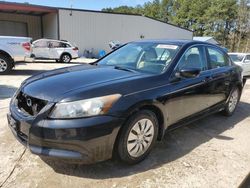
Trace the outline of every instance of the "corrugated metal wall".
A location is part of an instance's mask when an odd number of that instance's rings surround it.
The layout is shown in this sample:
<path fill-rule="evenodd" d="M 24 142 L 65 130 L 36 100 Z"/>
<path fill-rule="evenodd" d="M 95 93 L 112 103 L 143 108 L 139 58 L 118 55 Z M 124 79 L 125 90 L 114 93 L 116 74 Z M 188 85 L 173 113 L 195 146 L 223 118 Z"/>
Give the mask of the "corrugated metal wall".
<path fill-rule="evenodd" d="M 0 13 L 0 20 L 10 21 L 21 22 L 27 23 L 28 27 L 28 36 L 33 38 L 34 39 L 42 38 L 41 37 L 41 20 L 40 16 L 34 16 L 19 14 L 4 13 Z"/>
<path fill-rule="evenodd" d="M 70 14 L 70 10 L 59 9 L 59 16 L 60 38 L 63 39 L 68 40 L 73 43 L 77 44 L 82 53 L 86 49 L 94 48 L 95 50 L 106 49 L 104 50 L 109 51 L 108 42 L 113 40 L 117 40 L 123 43 L 131 41 L 140 39 L 141 34 L 146 39 L 157 39 L 161 38 L 168 39 L 192 39 L 192 32 L 167 24 L 145 17 L 140 16 L 128 15 L 112 14 L 92 12 L 77 11 L 73 10 L 71 17 Z"/>
<path fill-rule="evenodd" d="M 58 39 L 58 24 L 57 13 L 51 13 L 47 14 L 42 17 L 43 25 L 43 32 L 44 38 L 54 39 Z"/>
<path fill-rule="evenodd" d="M 28 35 L 28 27 L 27 23 L 21 22 L 12 21 L 0 20 L 0 35 L 7 36 L 23 36 L 27 37 Z"/>

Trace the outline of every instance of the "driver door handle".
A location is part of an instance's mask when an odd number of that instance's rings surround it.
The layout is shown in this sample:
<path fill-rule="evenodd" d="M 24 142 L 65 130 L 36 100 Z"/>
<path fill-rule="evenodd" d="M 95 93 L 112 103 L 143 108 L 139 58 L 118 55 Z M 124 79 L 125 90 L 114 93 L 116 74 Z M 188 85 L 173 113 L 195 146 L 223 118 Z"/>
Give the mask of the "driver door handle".
<path fill-rule="evenodd" d="M 208 76 L 204 78 L 203 82 L 208 82 L 212 80 L 213 78 L 210 76 Z"/>

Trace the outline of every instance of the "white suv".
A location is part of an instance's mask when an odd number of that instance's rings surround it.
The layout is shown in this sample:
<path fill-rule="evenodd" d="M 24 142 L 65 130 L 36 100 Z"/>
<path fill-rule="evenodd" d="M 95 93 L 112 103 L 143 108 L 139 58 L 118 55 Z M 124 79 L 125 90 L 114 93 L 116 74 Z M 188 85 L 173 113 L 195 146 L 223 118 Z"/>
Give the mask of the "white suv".
<path fill-rule="evenodd" d="M 250 53 L 228 53 L 230 57 L 233 61 L 236 64 L 240 66 L 243 70 L 243 77 L 245 78 L 250 77 Z"/>
<path fill-rule="evenodd" d="M 78 48 L 70 44 L 69 42 L 60 40 L 42 39 L 41 39 L 34 41 L 32 44 L 32 57 L 34 57 L 36 59 L 50 59 L 55 60 L 58 62 L 68 63 L 72 60 L 70 59 L 75 59 L 79 57 L 78 52 Z"/>

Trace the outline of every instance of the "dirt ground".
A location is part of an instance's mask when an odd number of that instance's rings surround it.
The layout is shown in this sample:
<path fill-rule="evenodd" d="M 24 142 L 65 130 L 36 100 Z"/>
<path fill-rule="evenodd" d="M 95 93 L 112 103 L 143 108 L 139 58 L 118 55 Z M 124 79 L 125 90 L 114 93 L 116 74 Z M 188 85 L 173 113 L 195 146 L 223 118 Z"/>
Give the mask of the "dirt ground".
<path fill-rule="evenodd" d="M 146 188 L 157 187 L 223 187 L 227 188 L 234 187 L 238 187 L 250 171 L 250 81 L 248 81 L 244 89 L 242 97 L 236 112 L 232 117 L 225 117 L 218 114 L 213 115 L 171 132 L 167 134 L 162 142 L 157 143 L 151 154 L 146 160 L 139 164 L 134 166 L 128 166 L 112 160 L 89 166 L 64 164 L 57 161 L 42 159 L 38 156 L 32 154 L 17 141 L 12 134 L 7 125 L 6 115 L 8 111 L 8 105 L 10 98 L 23 80 L 30 76 L 43 71 L 66 66 L 71 66 L 76 64 L 36 63 L 29 64 L 20 64 L 9 76 L 0 76 L 0 183 L 0 187 L 61 187 L 106 187 L 110 188 L 121 187 L 141 187 Z"/>

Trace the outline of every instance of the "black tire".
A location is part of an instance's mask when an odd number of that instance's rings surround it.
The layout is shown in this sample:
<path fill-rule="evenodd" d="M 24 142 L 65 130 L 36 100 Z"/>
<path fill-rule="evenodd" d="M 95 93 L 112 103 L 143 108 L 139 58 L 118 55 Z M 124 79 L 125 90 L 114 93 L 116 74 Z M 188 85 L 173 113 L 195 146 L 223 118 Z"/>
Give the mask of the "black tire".
<path fill-rule="evenodd" d="M 58 63 L 61 61 L 58 59 L 55 60 L 57 64 Z"/>
<path fill-rule="evenodd" d="M 64 63 L 70 63 L 71 59 L 71 58 L 70 54 L 62 54 L 61 58 L 60 59 L 61 62 Z"/>
<path fill-rule="evenodd" d="M 228 100 L 225 106 L 225 108 L 222 112 L 223 115 L 228 116 L 232 116 L 235 111 L 236 108 L 240 99 L 241 93 L 239 88 L 238 87 L 234 87 L 230 93 Z M 232 100 L 232 97 L 236 91 L 237 95 L 237 101 L 235 98 L 234 105 L 233 109 L 230 108 L 230 103 L 233 102 L 229 100 Z"/>
<path fill-rule="evenodd" d="M 117 153 L 120 160 L 128 164 L 135 164 L 140 162 L 145 159 L 152 149 L 156 141 L 158 133 L 158 121 L 155 114 L 152 112 L 148 110 L 142 110 L 131 116 L 127 121 L 122 128 L 118 138 L 117 149 Z M 134 131 L 131 131 L 140 120 L 144 120 L 147 119 L 151 121 L 148 128 L 146 128 L 147 126 L 147 122 L 144 128 L 145 134 L 147 133 L 146 129 L 150 129 L 154 130 L 154 133 L 152 139 L 151 144 L 149 144 L 141 155 L 137 157 L 133 156 L 131 156 L 128 150 L 128 145 L 129 134 Z M 146 148 L 142 146 L 142 142 L 140 144 L 142 148 Z M 136 142 L 137 146 L 138 146 L 138 139 Z M 154 126 L 152 128 L 151 124 L 152 125 Z M 140 128 L 142 128 L 141 125 Z M 144 143 L 148 144 L 144 142 L 143 142 Z M 140 146 L 139 147 L 140 150 Z"/>
<path fill-rule="evenodd" d="M 9 57 L 5 55 L 1 54 L 0 55 L 0 75 L 7 74 L 12 70 L 13 66 L 13 60 Z"/>

